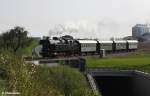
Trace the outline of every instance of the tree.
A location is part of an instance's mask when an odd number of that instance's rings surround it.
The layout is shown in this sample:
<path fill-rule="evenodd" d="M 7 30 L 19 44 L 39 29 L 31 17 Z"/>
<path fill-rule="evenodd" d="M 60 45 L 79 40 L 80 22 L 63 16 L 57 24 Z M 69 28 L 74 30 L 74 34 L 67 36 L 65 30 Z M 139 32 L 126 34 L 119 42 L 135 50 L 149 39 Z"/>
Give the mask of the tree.
<path fill-rule="evenodd" d="M 15 53 L 19 48 L 21 48 L 25 47 L 29 45 L 29 41 L 30 42 L 33 40 L 27 36 L 28 33 L 29 32 L 23 29 L 25 28 L 17 26 L 15 27 L 14 28 L 9 30 L 9 31 L 6 32 L 1 34 L 0 39 L 1 48 L 3 48 L 11 51 Z"/>

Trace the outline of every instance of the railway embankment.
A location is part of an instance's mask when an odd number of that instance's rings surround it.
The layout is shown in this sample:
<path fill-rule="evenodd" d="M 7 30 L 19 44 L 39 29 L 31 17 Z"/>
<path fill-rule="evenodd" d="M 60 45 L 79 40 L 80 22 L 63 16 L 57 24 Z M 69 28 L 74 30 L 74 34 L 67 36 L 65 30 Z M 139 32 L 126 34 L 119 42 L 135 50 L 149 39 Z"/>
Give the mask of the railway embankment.
<path fill-rule="evenodd" d="M 105 60 L 108 61 L 110 60 L 105 58 L 99 59 L 100 58 L 96 58 L 101 61 L 98 62 L 98 61 L 94 59 L 94 62 L 98 64 L 98 67 L 92 67 L 88 65 L 89 61 L 83 58 L 62 58 L 60 59 L 50 59 L 42 60 L 38 61 L 38 64 L 43 64 L 43 65 L 48 64 L 52 65 L 55 64 L 58 66 L 62 64 L 68 65 L 71 67 L 76 68 L 82 72 L 84 72 L 87 79 L 91 88 L 95 94 L 105 96 L 150 96 L 150 90 L 149 92 L 150 86 L 150 75 L 141 71 L 136 71 L 140 69 L 148 72 L 148 69 L 147 70 L 143 70 L 145 69 L 144 66 L 148 68 L 149 65 L 148 62 L 145 66 L 145 64 L 136 64 L 134 65 L 132 61 L 132 63 L 128 62 L 126 63 L 118 64 L 115 62 L 111 62 L 111 64 L 107 62 L 106 63 L 108 64 L 102 64 L 105 62 L 100 60 Z M 123 58 L 122 56 L 121 58 Z M 132 57 L 131 59 L 133 59 Z M 117 64 L 114 64 L 115 63 Z"/>

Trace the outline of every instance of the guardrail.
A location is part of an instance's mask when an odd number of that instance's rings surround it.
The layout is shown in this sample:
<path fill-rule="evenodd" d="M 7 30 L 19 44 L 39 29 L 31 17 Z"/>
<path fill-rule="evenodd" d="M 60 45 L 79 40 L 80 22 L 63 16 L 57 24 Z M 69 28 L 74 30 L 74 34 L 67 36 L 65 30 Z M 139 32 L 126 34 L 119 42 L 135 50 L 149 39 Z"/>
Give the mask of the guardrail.
<path fill-rule="evenodd" d="M 100 95 L 99 90 L 96 85 L 95 82 L 95 81 L 91 75 L 89 74 L 87 74 L 87 78 L 92 89 L 92 90 L 95 94 L 96 95 Z"/>

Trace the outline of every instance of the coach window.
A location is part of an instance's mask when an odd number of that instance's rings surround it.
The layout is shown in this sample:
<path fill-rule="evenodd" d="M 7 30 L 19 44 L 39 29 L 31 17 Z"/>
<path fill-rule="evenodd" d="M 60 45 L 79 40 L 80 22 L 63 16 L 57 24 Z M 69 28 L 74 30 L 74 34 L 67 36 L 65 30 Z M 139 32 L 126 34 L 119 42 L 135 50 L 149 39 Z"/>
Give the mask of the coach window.
<path fill-rule="evenodd" d="M 82 47 L 84 47 L 84 44 L 82 44 Z"/>

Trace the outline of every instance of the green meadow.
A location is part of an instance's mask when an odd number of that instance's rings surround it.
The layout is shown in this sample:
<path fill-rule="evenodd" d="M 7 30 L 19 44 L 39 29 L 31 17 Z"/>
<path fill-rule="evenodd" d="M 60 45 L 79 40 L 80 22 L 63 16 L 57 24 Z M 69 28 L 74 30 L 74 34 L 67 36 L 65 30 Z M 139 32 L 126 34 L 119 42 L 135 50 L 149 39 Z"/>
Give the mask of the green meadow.
<path fill-rule="evenodd" d="M 148 52 L 135 52 L 137 53 L 133 52 L 135 53 L 131 53 L 124 55 L 118 55 L 106 56 L 105 58 L 93 57 L 87 57 L 86 59 L 88 69 L 89 68 L 95 68 L 110 69 L 118 69 L 133 70 L 137 70 L 141 71 L 150 72 L 150 53 Z"/>

